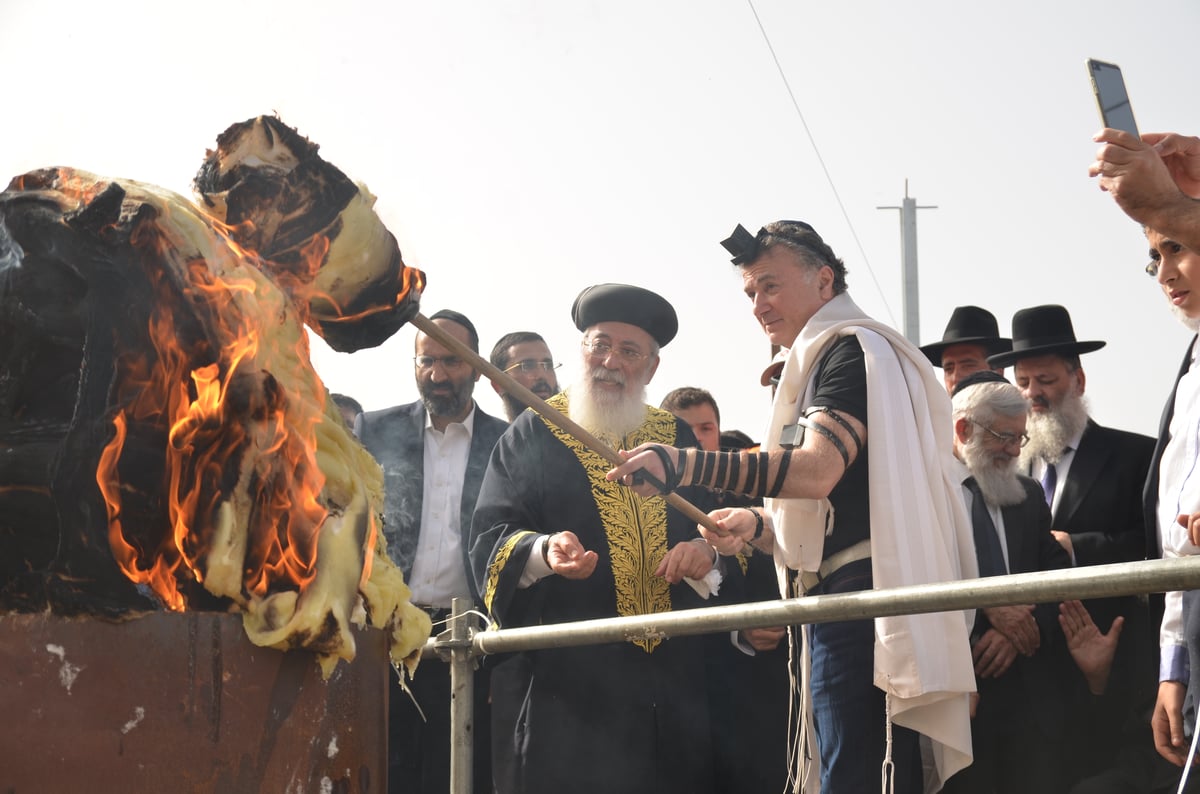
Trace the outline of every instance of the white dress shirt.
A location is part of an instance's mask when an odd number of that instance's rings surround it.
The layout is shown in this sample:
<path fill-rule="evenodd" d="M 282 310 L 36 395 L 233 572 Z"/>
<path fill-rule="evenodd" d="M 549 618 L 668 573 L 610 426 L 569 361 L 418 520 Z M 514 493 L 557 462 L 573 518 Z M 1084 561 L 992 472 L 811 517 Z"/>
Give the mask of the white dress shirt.
<path fill-rule="evenodd" d="M 1156 514 L 1157 531 L 1164 558 L 1198 554 L 1200 550 L 1189 541 L 1186 529 L 1177 523 L 1178 515 L 1200 512 L 1200 371 L 1196 368 L 1194 354 L 1192 364 L 1177 386 L 1173 414 L 1169 427 L 1169 439 L 1164 448 L 1159 470 L 1159 487 Z M 1160 632 L 1160 680 L 1187 681 L 1187 666 L 1186 641 L 1182 619 L 1182 592 L 1166 592 L 1164 614 Z"/>
<path fill-rule="evenodd" d="M 462 493 L 471 440 L 475 410 L 474 406 L 462 423 L 450 423 L 443 432 L 435 429 L 428 415 L 425 425 L 422 511 L 419 537 L 409 584 L 413 603 L 437 607 L 449 608 L 454 597 L 470 597 L 471 593 L 463 560 L 461 525 Z"/>

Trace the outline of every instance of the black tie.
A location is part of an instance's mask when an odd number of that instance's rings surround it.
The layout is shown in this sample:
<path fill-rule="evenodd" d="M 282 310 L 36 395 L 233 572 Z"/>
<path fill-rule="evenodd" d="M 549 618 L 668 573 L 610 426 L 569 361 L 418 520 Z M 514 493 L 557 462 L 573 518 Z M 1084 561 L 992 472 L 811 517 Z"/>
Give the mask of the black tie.
<path fill-rule="evenodd" d="M 971 516 L 980 577 L 1003 575 L 1007 573 L 997 531 L 980 488 L 974 477 L 970 477 L 964 482 L 972 494 L 972 503 Z"/>
<path fill-rule="evenodd" d="M 1046 461 L 1045 470 L 1041 482 L 1047 504 L 1052 507 L 1057 483 L 1057 473 L 1055 464 Z"/>

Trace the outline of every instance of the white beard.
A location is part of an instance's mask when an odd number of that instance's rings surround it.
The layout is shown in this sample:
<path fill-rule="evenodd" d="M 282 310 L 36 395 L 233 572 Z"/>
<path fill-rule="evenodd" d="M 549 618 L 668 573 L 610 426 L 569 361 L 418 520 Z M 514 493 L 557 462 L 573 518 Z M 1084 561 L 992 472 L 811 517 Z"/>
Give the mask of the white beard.
<path fill-rule="evenodd" d="M 984 445 L 981 433 L 975 433 L 962 447 L 963 461 L 978 484 L 985 500 L 989 505 L 1003 507 L 1022 503 L 1026 497 L 1026 492 L 1017 475 L 1018 459 L 987 450 Z"/>
<path fill-rule="evenodd" d="M 1083 431 L 1088 419 L 1088 409 L 1084 398 L 1077 394 L 1069 394 L 1063 398 L 1062 403 L 1055 409 L 1046 413 L 1031 412 L 1028 417 L 1027 432 L 1031 440 L 1023 449 L 1021 455 L 1022 465 L 1026 465 L 1040 458 L 1055 465 L 1060 461 L 1067 444 Z"/>
<path fill-rule="evenodd" d="M 568 412 L 571 419 L 596 436 L 614 446 L 644 422 L 646 416 L 645 385 L 633 387 L 626 384 L 620 372 L 607 370 L 602 367 L 596 367 L 582 375 L 569 391 Z M 627 387 L 620 392 L 612 392 L 595 388 L 596 379 L 619 383 Z"/>

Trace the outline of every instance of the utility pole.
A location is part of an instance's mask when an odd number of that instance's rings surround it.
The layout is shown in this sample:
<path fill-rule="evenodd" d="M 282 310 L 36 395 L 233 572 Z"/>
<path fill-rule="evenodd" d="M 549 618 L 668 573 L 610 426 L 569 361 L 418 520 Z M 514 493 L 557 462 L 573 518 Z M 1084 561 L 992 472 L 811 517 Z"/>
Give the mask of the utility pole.
<path fill-rule="evenodd" d="M 908 180 L 905 179 L 905 196 L 901 206 L 877 206 L 877 209 L 894 209 L 900 211 L 902 256 L 903 291 L 902 298 L 903 335 L 914 344 L 920 344 L 919 311 L 919 293 L 916 209 L 935 209 L 937 205 L 917 206 L 915 198 L 908 197 Z"/>

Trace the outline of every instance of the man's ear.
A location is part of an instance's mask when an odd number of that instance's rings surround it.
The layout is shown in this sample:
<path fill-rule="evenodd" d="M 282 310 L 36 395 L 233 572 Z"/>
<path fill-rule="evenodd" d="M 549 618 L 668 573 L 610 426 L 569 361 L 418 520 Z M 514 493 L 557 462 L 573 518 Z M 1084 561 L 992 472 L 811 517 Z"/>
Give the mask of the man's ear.
<path fill-rule="evenodd" d="M 489 381 L 496 394 L 502 397 L 504 396 L 505 392 L 501 386 L 497 382 L 493 381 Z"/>
<path fill-rule="evenodd" d="M 955 420 L 954 427 L 956 439 L 961 443 L 965 443 L 970 439 L 972 430 L 970 422 L 966 417 L 960 417 Z"/>
<path fill-rule="evenodd" d="M 835 274 L 832 268 L 824 264 L 818 272 L 819 293 L 824 296 L 828 288 L 830 295 L 832 298 L 832 289 L 835 279 Z"/>
<path fill-rule="evenodd" d="M 650 366 L 647 372 L 645 382 L 647 386 L 650 383 L 661 361 L 660 356 L 656 355 L 653 362 Z"/>

